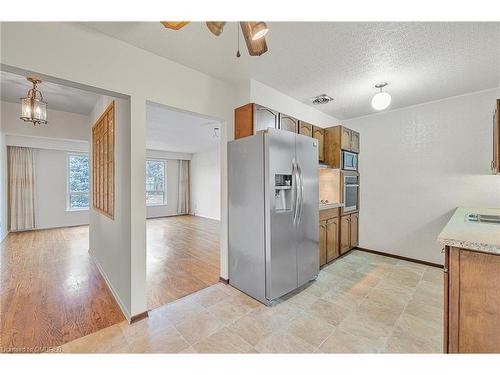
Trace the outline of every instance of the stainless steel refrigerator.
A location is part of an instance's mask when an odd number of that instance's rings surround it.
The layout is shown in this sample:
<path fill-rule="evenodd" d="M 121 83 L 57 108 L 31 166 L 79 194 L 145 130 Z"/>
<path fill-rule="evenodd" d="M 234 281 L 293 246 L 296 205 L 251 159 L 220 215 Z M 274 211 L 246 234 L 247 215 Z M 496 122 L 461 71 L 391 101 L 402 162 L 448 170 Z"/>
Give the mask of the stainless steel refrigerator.
<path fill-rule="evenodd" d="M 236 140 L 228 143 L 228 187 L 229 283 L 233 286 L 263 303 L 267 304 L 305 284 L 316 277 L 319 271 L 319 201 L 318 178 L 318 144 L 317 139 L 282 130 L 268 129 L 255 135 Z"/>

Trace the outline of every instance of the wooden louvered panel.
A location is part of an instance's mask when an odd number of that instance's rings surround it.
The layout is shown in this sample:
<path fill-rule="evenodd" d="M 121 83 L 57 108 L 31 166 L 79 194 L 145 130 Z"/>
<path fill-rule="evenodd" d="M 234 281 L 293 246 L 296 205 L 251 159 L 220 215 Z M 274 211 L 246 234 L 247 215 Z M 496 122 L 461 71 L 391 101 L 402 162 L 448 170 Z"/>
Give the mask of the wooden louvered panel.
<path fill-rule="evenodd" d="M 93 157 L 92 166 L 93 192 L 93 208 L 110 218 L 114 218 L 114 131 L 115 105 L 114 100 L 96 122 L 92 129 L 92 153 Z"/>

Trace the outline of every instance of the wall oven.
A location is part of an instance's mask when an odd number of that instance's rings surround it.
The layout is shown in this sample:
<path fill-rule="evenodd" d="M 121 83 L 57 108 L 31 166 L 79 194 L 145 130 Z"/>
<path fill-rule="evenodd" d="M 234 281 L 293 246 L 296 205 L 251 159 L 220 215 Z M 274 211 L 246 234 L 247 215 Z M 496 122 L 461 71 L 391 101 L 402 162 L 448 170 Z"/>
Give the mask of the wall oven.
<path fill-rule="evenodd" d="M 358 154 L 351 152 L 346 151 L 342 151 L 342 168 L 343 170 L 356 171 L 358 170 Z"/>
<path fill-rule="evenodd" d="M 344 205 L 343 210 L 342 208 L 343 213 L 348 213 L 358 211 L 359 207 L 359 174 L 351 172 L 343 172 L 342 175 L 342 185 L 343 201 Z"/>

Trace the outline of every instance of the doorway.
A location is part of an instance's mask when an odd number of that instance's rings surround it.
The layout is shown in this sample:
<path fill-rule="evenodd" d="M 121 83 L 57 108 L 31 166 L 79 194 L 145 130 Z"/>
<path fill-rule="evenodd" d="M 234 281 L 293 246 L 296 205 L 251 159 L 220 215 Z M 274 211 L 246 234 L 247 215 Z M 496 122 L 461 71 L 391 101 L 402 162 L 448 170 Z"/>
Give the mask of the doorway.
<path fill-rule="evenodd" d="M 220 144 L 221 122 L 198 114 L 188 113 L 148 101 L 147 106 L 146 198 L 147 218 L 147 308 L 153 309 L 220 282 L 220 222 L 221 190 Z"/>

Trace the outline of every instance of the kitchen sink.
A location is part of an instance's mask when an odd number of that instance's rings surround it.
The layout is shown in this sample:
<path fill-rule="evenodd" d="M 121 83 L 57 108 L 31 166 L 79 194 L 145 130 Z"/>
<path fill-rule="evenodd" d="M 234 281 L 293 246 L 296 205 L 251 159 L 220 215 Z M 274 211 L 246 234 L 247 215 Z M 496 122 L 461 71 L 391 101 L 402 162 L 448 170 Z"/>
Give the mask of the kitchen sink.
<path fill-rule="evenodd" d="M 471 213 L 466 216 L 466 220 L 470 222 L 487 223 L 491 223 L 500 224 L 500 215 L 496 215 L 478 214 Z"/>

